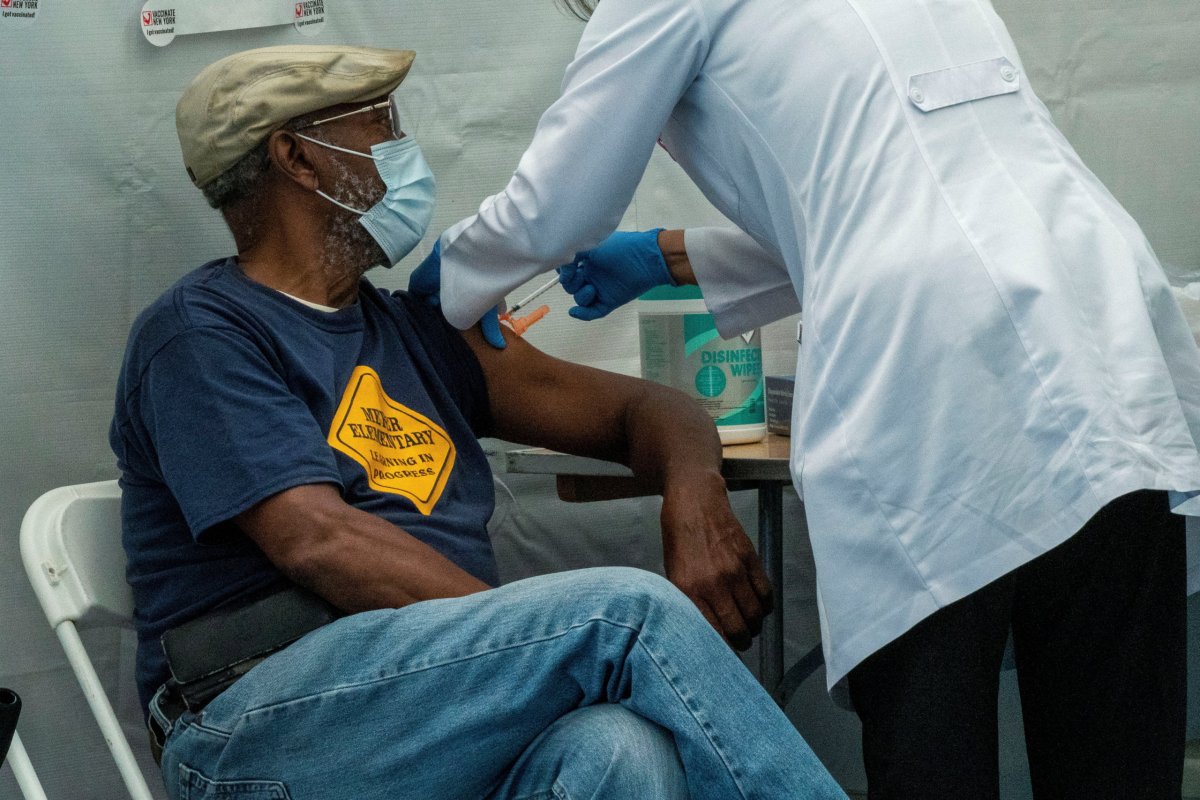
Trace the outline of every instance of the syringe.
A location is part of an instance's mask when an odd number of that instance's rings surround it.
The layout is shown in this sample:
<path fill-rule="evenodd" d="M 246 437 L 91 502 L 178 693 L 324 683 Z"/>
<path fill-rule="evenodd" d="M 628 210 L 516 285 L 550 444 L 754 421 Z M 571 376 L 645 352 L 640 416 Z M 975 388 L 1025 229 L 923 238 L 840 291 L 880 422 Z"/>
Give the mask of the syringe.
<path fill-rule="evenodd" d="M 500 320 L 506 322 L 509 326 L 518 336 L 523 335 L 527 329 L 548 314 L 550 308 L 544 304 L 523 318 L 516 318 L 512 315 L 551 288 L 559 283 L 559 278 L 556 276 L 540 287 L 499 316 Z"/>
<path fill-rule="evenodd" d="M 506 313 L 510 316 L 547 291 L 551 288 L 559 283 L 559 279 L 557 275 L 526 297 L 508 309 Z"/>

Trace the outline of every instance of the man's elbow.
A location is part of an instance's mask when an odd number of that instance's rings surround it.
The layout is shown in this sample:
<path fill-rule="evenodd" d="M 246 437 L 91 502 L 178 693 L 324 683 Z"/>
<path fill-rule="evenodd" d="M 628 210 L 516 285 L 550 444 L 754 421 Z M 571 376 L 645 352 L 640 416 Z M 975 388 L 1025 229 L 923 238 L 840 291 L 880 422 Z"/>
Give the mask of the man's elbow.
<path fill-rule="evenodd" d="M 346 510 L 324 504 L 314 504 L 282 519 L 275 520 L 251 534 L 269 560 L 289 579 L 300 585 L 318 592 L 322 578 L 329 574 L 331 565 L 340 552 L 344 552 L 347 527 Z"/>

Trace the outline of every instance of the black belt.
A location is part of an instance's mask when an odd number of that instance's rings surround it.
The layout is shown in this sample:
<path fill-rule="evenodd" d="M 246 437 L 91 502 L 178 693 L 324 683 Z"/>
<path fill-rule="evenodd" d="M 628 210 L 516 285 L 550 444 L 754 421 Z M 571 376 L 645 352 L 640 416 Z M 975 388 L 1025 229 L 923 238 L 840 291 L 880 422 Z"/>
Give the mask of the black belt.
<path fill-rule="evenodd" d="M 208 613 L 166 632 L 161 638 L 171 675 L 153 701 L 171 727 L 186 710 L 197 714 L 213 699 L 269 656 L 285 648 L 306 634 L 339 618 L 340 612 L 320 597 L 298 586 L 275 584 L 220 606 Z M 148 717 L 152 753 L 158 762 L 168 733 L 152 711 Z"/>
<path fill-rule="evenodd" d="M 181 696 L 176 692 L 164 685 L 151 701 L 151 706 L 147 718 L 147 726 L 149 734 L 151 752 L 155 762 L 161 766 L 162 752 L 170 729 L 187 708 Z M 155 714 L 155 708 L 167 718 L 167 729 L 165 729 Z"/>

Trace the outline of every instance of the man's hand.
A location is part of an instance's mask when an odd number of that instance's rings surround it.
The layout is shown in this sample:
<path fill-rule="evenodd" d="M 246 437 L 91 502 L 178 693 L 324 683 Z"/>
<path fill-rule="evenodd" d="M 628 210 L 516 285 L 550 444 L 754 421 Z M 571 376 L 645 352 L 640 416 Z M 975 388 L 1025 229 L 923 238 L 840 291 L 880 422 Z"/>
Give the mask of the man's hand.
<path fill-rule="evenodd" d="M 408 287 L 409 293 L 424 300 L 429 306 L 440 307 L 440 285 L 441 279 L 440 236 L 430 253 L 410 275 Z M 500 325 L 498 317 L 499 311 L 497 306 L 487 312 L 479 322 L 485 339 L 494 348 L 503 350 L 506 346 L 506 342 L 500 330 Z"/>
<path fill-rule="evenodd" d="M 615 232 L 594 249 L 577 253 L 573 262 L 559 267 L 560 284 L 577 302 L 568 312 L 573 318 L 589 321 L 603 317 L 616 308 L 635 299 L 648 290 L 661 285 L 674 285 L 673 279 L 658 243 L 660 229 L 641 232 Z"/>
<path fill-rule="evenodd" d="M 710 623 L 736 649 L 745 650 L 760 631 L 763 619 L 773 608 L 772 588 L 757 554 L 729 505 L 724 482 L 718 474 L 665 486 L 661 518 L 666 576 L 694 602 Z"/>

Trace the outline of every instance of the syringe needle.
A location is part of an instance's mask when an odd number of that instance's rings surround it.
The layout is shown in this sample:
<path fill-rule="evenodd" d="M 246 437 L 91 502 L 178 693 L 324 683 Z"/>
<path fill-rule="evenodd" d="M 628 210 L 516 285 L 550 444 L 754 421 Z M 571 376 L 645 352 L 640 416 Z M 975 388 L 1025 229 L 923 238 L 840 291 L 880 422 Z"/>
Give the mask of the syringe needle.
<path fill-rule="evenodd" d="M 516 312 L 551 288 L 559 283 L 559 279 L 557 275 L 529 295 L 507 310 L 507 313 L 510 315 Z"/>

